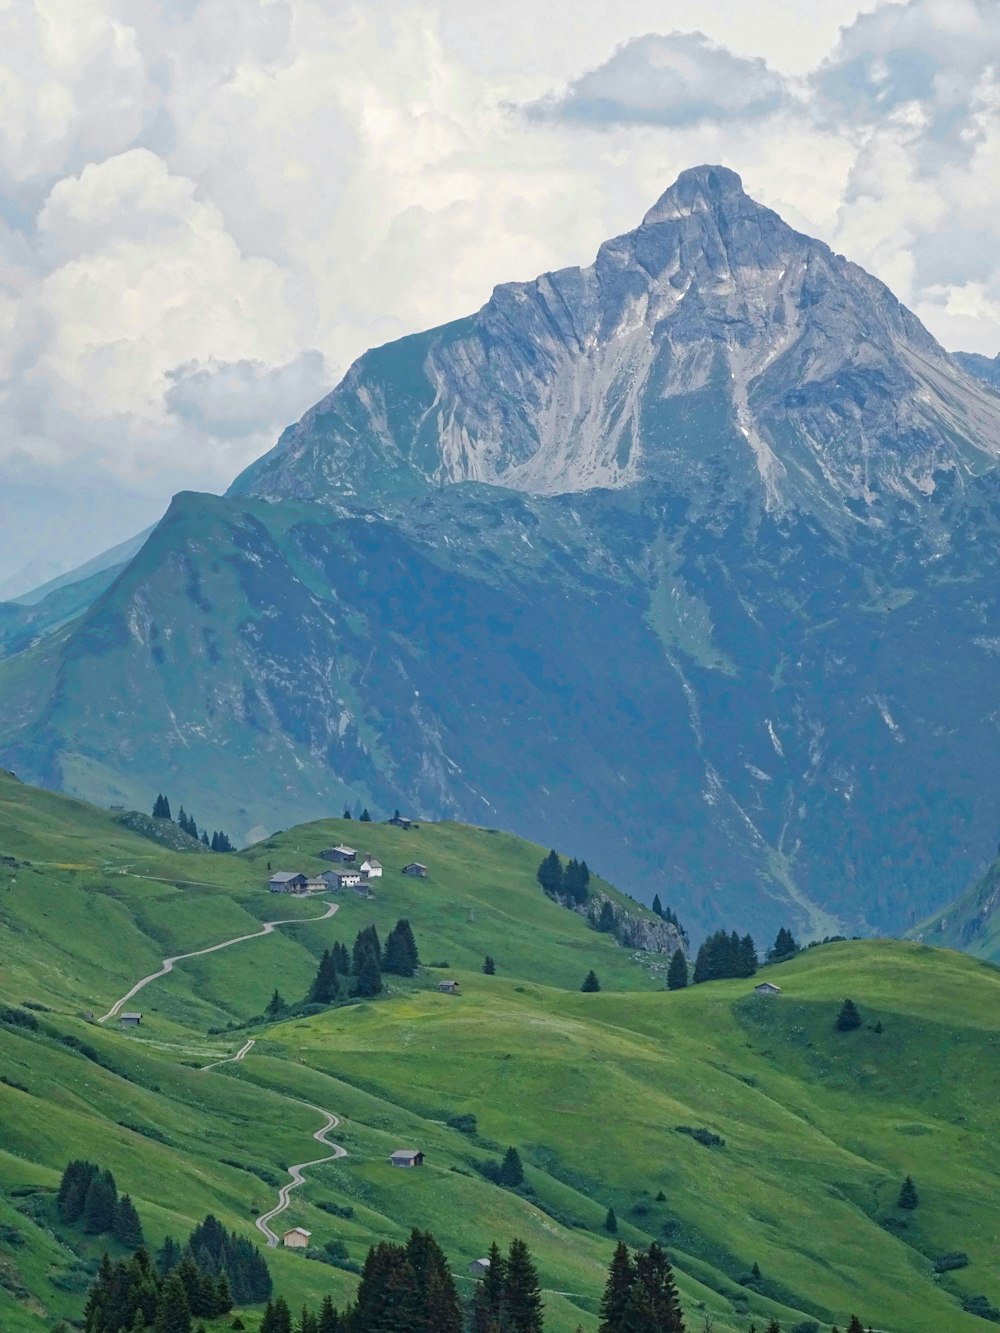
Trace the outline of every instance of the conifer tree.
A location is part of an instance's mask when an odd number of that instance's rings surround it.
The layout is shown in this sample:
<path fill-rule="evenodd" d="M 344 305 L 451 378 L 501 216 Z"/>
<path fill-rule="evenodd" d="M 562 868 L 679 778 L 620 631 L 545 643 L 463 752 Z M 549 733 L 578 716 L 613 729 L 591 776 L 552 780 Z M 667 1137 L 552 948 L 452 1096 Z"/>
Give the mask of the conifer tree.
<path fill-rule="evenodd" d="M 99 1175 L 99 1168 L 94 1164 L 81 1160 L 75 1160 L 70 1162 L 64 1170 L 57 1196 L 57 1205 L 63 1221 L 70 1225 L 78 1221 L 83 1215 L 88 1188 L 95 1176 Z"/>
<path fill-rule="evenodd" d="M 836 1030 L 842 1032 L 854 1030 L 861 1026 L 861 1017 L 856 1007 L 851 999 L 845 999 L 841 1007 L 834 1025 Z"/>
<path fill-rule="evenodd" d="M 320 1309 L 317 1322 L 317 1333 L 341 1333 L 342 1326 L 339 1314 L 333 1305 L 332 1299 L 328 1293 L 323 1299 Z"/>
<path fill-rule="evenodd" d="M 520 1156 L 516 1147 L 510 1145 L 506 1151 L 503 1160 L 499 1169 L 498 1180 L 501 1185 L 511 1188 L 517 1188 L 523 1183 L 524 1177 L 523 1167 Z"/>
<path fill-rule="evenodd" d="M 292 1322 L 290 1310 L 284 1298 L 280 1296 L 272 1301 L 268 1301 L 262 1321 L 260 1325 L 259 1333 L 292 1333 Z"/>
<path fill-rule="evenodd" d="M 672 954 L 667 974 L 667 986 L 670 991 L 685 988 L 688 984 L 688 965 L 687 960 L 682 949 L 678 948 Z"/>
<path fill-rule="evenodd" d="M 758 960 L 755 945 L 751 935 L 748 933 L 739 941 L 737 953 L 737 967 L 736 976 L 747 978 L 755 976 L 758 966 Z"/>
<path fill-rule="evenodd" d="M 276 987 L 265 1009 L 265 1013 L 267 1017 L 273 1020 L 277 1018 L 287 1010 L 287 1005 L 284 999 Z"/>
<path fill-rule="evenodd" d="M 374 925 L 369 925 L 359 932 L 353 945 L 351 970 L 356 974 L 359 969 L 362 952 L 369 947 L 375 954 L 377 958 L 381 957 L 382 950 L 378 934 Z"/>
<path fill-rule="evenodd" d="M 227 1314 L 233 1308 L 233 1302 L 229 1280 L 227 1275 L 224 1271 L 218 1275 L 216 1281 L 215 1304 L 215 1315 Z"/>
<path fill-rule="evenodd" d="M 495 1241 L 489 1250 L 487 1271 L 478 1284 L 473 1298 L 471 1328 L 473 1333 L 490 1333 L 500 1329 L 504 1308 L 504 1296 L 506 1285 L 506 1262 Z"/>
<path fill-rule="evenodd" d="M 602 903 L 598 919 L 597 926 L 598 930 L 604 933 L 613 934 L 616 928 L 616 915 L 614 907 L 610 900 L 605 899 Z"/>
<path fill-rule="evenodd" d="M 110 1171 L 105 1170 L 93 1176 L 87 1190 L 83 1211 L 83 1229 L 89 1234 L 102 1234 L 111 1230 L 114 1220 L 118 1197 L 114 1179 Z"/>
<path fill-rule="evenodd" d="M 484 959 L 482 970 L 485 975 L 495 975 L 496 971 L 496 966 L 495 959 L 490 955 L 486 955 Z"/>
<path fill-rule="evenodd" d="M 114 1239 L 131 1249 L 135 1250 L 144 1245 L 144 1239 L 141 1221 L 129 1195 L 124 1193 L 117 1201 L 112 1222 L 111 1231 Z"/>
<path fill-rule="evenodd" d="M 344 820 L 352 820 L 352 814 L 349 808 L 345 807 L 342 816 Z"/>
<path fill-rule="evenodd" d="M 616 1214 L 613 1207 L 609 1207 L 605 1218 L 604 1229 L 610 1234 L 616 1234 L 618 1230 L 618 1226 Z"/>
<path fill-rule="evenodd" d="M 515 1238 L 511 1243 L 506 1262 L 503 1302 L 503 1327 L 511 1333 L 543 1333 L 543 1307 L 537 1271 L 524 1241 Z"/>
<path fill-rule="evenodd" d="M 559 896 L 563 890 L 563 868 L 557 852 L 553 848 L 539 866 L 536 877 L 542 889 L 548 896 L 553 897 Z"/>
<path fill-rule="evenodd" d="M 898 1208 L 909 1211 L 914 1209 L 918 1206 L 919 1200 L 918 1194 L 912 1177 L 908 1175 L 902 1184 L 899 1194 L 897 1204 Z"/>
<path fill-rule="evenodd" d="M 186 1292 L 178 1270 L 174 1268 L 164 1280 L 160 1291 L 154 1327 L 155 1333 L 190 1333 L 192 1326 L 191 1314 Z"/>
<path fill-rule="evenodd" d="M 369 1333 L 416 1333 L 418 1325 L 414 1272 L 404 1248 L 387 1242 L 381 1242 L 369 1250 L 356 1294 L 352 1329 Z"/>
<path fill-rule="evenodd" d="M 414 1274 L 416 1304 L 415 1333 L 462 1333 L 463 1327 L 462 1311 L 453 1277 L 445 1255 L 431 1233 L 414 1229 L 406 1245 L 406 1254 Z"/>
<path fill-rule="evenodd" d="M 210 846 L 207 830 L 203 830 L 201 834 L 201 843 L 206 847 Z"/>
<path fill-rule="evenodd" d="M 400 919 L 387 938 L 382 960 L 382 971 L 406 977 L 412 977 L 417 970 L 418 960 L 416 943 L 408 920 Z"/>
<path fill-rule="evenodd" d="M 599 980 L 595 971 L 591 969 L 586 976 L 581 986 L 581 991 L 587 993 L 592 993 L 599 992 L 601 988 Z"/>
<path fill-rule="evenodd" d="M 598 1333 L 618 1333 L 623 1326 L 624 1315 L 635 1278 L 635 1268 L 627 1247 L 624 1243 L 619 1242 L 612 1259 L 600 1307 L 601 1322 Z"/>
<path fill-rule="evenodd" d="M 337 972 L 339 976 L 348 976 L 351 971 L 351 958 L 345 945 L 342 942 L 338 941 L 331 946 L 331 955 Z"/>
<path fill-rule="evenodd" d="M 663 911 L 661 902 L 658 893 L 654 895 L 651 908 L 652 912 L 659 917 L 663 918 Z"/>
<path fill-rule="evenodd" d="M 315 1004 L 329 1004 L 337 999 L 339 990 L 337 969 L 332 953 L 328 950 L 324 950 L 317 968 L 317 972 L 307 997 L 307 1002 Z"/>
<path fill-rule="evenodd" d="M 640 1253 L 636 1259 L 636 1287 L 642 1291 L 643 1301 L 652 1314 L 652 1328 L 663 1333 L 683 1333 L 683 1319 L 676 1287 L 671 1266 L 664 1252 L 657 1243 L 653 1242 L 645 1253 Z"/>
<path fill-rule="evenodd" d="M 371 816 L 366 806 L 362 811 L 360 818 L 360 822 L 371 822 Z"/>
<path fill-rule="evenodd" d="M 783 927 L 778 930 L 774 943 L 767 956 L 769 962 L 777 962 L 794 956 L 801 949 L 791 933 L 787 928 Z"/>
<path fill-rule="evenodd" d="M 845 1333 L 864 1333 L 863 1325 L 857 1315 L 852 1315 L 850 1322 Z"/>
<path fill-rule="evenodd" d="M 181 1247 L 174 1238 L 167 1236 L 156 1257 L 156 1268 L 161 1277 L 165 1277 L 170 1272 L 180 1263 L 182 1256 Z"/>
<path fill-rule="evenodd" d="M 370 944 L 363 948 L 357 958 L 353 989 L 353 995 L 367 999 L 381 994 L 383 987 L 379 956 Z"/>

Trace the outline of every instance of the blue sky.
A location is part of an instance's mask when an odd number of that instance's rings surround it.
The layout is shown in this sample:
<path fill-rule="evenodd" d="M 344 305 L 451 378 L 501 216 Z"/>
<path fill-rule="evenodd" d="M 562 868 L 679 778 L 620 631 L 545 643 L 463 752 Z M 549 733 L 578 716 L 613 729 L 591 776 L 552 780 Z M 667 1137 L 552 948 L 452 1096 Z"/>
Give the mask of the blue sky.
<path fill-rule="evenodd" d="M 614 7 L 595 0 L 392 0 L 378 5 L 329 0 L 7 0 L 0 12 L 0 586 L 27 562 L 46 575 L 90 556 L 153 521 L 176 488 L 222 489 L 369 346 L 477 309 L 496 283 L 591 259 L 601 239 L 631 228 L 681 169 L 708 160 L 734 167 L 751 193 L 884 279 L 950 349 L 1000 352 L 1000 5 L 991 0 L 921 0 L 860 6 L 853 0 L 628 0 Z"/>

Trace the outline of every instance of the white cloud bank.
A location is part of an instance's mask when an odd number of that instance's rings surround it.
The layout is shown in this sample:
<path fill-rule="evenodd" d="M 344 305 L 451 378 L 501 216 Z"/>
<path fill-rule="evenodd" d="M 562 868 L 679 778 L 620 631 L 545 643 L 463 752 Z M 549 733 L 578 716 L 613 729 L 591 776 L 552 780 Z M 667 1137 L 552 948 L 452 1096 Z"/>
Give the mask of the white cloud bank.
<path fill-rule="evenodd" d="M 177 486 L 220 489 L 370 346 L 477 308 L 495 283 L 591 258 L 601 239 L 631 227 L 681 168 L 719 160 L 740 171 L 750 192 L 884 278 L 949 347 L 1000 351 L 1000 6 L 993 0 L 826 0 L 672 0 L 670 32 L 659 32 L 661 0 L 633 0 L 622 8 L 587 1 L 394 0 L 385 6 L 353 0 L 0 0 L 0 576 L 39 551 L 83 558 L 143 525 Z M 106 497 L 89 526 L 76 520 L 85 487 Z M 68 520 L 61 526 L 36 522 L 40 503 L 58 513 L 62 493 Z"/>

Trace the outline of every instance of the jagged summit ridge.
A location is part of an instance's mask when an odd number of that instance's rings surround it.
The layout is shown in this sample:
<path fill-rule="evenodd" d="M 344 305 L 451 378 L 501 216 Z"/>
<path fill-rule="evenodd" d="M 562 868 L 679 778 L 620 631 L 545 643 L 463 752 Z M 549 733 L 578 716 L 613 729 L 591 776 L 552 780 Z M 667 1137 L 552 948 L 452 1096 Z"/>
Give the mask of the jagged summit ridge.
<path fill-rule="evenodd" d="M 752 493 L 768 508 L 798 507 L 842 518 L 847 500 L 868 507 L 891 495 L 915 502 L 934 490 L 939 474 L 983 470 L 1000 454 L 1000 403 L 957 364 L 883 284 L 746 195 L 739 176 L 721 165 L 686 170 L 649 210 L 639 227 L 602 245 L 593 264 L 546 273 L 533 281 L 501 284 L 478 314 L 364 354 L 334 391 L 284 434 L 277 447 L 237 480 L 232 492 L 270 498 L 378 497 L 464 481 L 486 482 L 538 494 L 629 487 L 652 478 L 697 499 L 711 474 L 729 493 Z"/>

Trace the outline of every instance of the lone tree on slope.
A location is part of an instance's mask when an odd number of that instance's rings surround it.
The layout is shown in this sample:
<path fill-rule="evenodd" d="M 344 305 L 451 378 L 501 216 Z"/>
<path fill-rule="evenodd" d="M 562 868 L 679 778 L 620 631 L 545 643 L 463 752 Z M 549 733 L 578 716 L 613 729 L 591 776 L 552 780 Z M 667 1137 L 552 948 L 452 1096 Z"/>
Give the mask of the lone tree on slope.
<path fill-rule="evenodd" d="M 834 1025 L 836 1030 L 842 1032 L 854 1030 L 861 1026 L 861 1017 L 852 1000 L 848 998 L 844 1000 Z"/>
<path fill-rule="evenodd" d="M 918 1194 L 912 1177 L 908 1175 L 902 1184 L 897 1202 L 897 1206 L 901 1209 L 909 1211 L 914 1209 L 918 1206 L 919 1200 Z"/>
<path fill-rule="evenodd" d="M 581 986 L 581 991 L 585 993 L 592 993 L 599 992 L 601 988 L 599 980 L 595 971 L 591 969 L 586 976 Z"/>
<path fill-rule="evenodd" d="M 682 949 L 677 948 L 671 957 L 667 975 L 667 986 L 670 991 L 685 988 L 688 984 L 688 965 L 687 960 Z"/>

